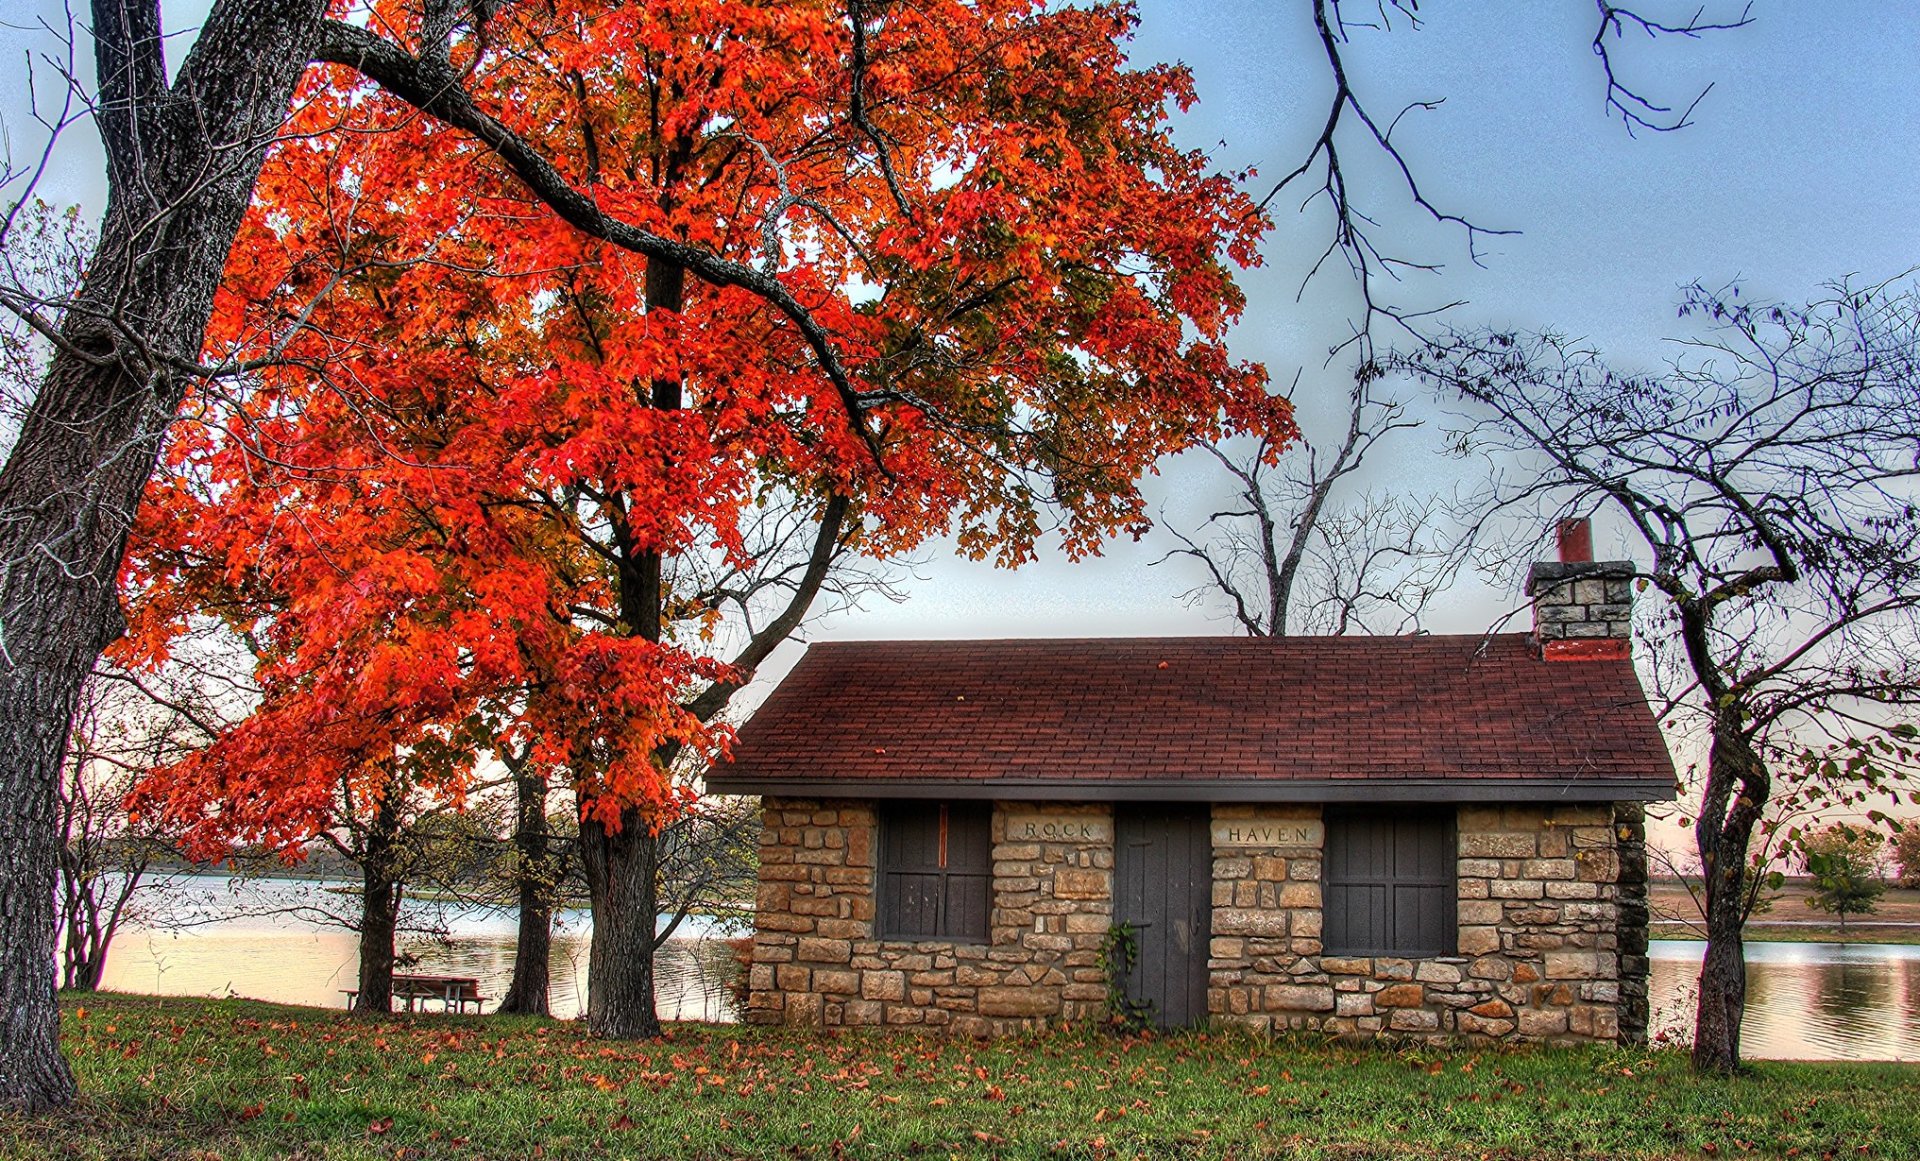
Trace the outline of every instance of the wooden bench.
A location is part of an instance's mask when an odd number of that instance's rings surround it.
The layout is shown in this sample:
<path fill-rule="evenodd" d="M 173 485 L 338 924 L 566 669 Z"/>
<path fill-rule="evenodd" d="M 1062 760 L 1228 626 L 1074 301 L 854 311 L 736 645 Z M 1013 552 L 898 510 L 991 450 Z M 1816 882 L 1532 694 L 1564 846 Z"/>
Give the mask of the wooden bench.
<path fill-rule="evenodd" d="M 393 998 L 405 1000 L 407 1013 L 422 1010 L 427 1002 L 438 1000 L 443 1004 L 443 1011 L 465 1013 L 467 1004 L 472 1004 L 477 1014 L 485 1001 L 478 991 L 478 979 L 474 977 L 404 974 L 395 974 L 393 978 Z M 346 1004 L 350 1009 L 359 995 L 359 990 L 339 989 L 346 997 Z"/>

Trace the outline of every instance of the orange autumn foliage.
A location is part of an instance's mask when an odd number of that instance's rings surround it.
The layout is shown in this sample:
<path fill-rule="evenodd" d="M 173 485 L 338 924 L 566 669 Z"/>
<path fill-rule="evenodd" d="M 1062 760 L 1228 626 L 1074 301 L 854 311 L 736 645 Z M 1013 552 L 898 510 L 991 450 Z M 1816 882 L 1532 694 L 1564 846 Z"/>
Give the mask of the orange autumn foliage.
<path fill-rule="evenodd" d="M 668 584 L 655 609 L 635 608 L 635 565 L 652 555 L 751 569 L 742 523 L 771 503 L 820 515 L 833 495 L 850 503 L 848 538 L 881 559 L 949 534 L 966 554 L 1020 564 L 1050 530 L 1074 557 L 1147 525 L 1136 483 L 1164 455 L 1232 430 L 1291 436 L 1291 410 L 1223 342 L 1243 303 L 1232 270 L 1254 262 L 1265 222 L 1235 182 L 1171 141 L 1168 114 L 1194 100 L 1183 68 L 1128 68 L 1129 5 L 1050 9 L 1022 0 L 907 0 L 849 10 L 845 3 L 549 0 L 508 8 L 452 55 L 469 88 L 604 212 L 775 276 L 826 331 L 859 392 L 852 412 L 790 320 L 750 290 L 687 279 L 679 310 L 649 304 L 647 260 L 579 232 L 527 192 L 491 151 L 340 71 L 311 74 L 230 262 L 208 357 L 272 362 L 243 383 L 202 392 L 202 422 L 180 426 L 149 494 L 124 582 L 132 627 L 119 659 L 154 664 L 195 617 L 221 616 L 257 650 L 260 706 L 208 750 L 150 779 L 143 801 L 189 823 L 203 851 L 240 839 L 287 847 L 324 825 L 342 786 L 379 783 L 397 760 L 456 797 L 481 752 L 505 739 L 533 742 L 536 762 L 572 780 L 587 807 L 612 824 L 630 807 L 659 818 L 679 801 L 662 754 L 724 745 L 726 735 L 686 707 L 694 691 L 729 676 L 718 601 Z M 415 19 L 407 5 L 378 0 L 370 19 L 404 41 Z"/>

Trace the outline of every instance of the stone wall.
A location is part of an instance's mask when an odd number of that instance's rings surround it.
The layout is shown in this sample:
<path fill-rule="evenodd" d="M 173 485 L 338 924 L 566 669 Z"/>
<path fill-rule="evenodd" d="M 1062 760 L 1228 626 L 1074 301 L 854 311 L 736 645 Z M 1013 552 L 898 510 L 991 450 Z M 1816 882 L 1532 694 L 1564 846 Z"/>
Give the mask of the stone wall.
<path fill-rule="evenodd" d="M 873 803 L 770 798 L 763 802 L 760 891 L 748 1011 L 748 1022 L 823 1026 L 888 1025 L 933 1027 L 964 1035 L 995 1035 L 1055 1022 L 1097 1020 L 1104 1009 L 1105 990 L 1098 948 L 1111 923 L 1112 811 L 1105 805 L 1000 804 L 992 820 L 994 886 L 987 943 L 881 939 L 874 923 L 876 819 Z"/>
<path fill-rule="evenodd" d="M 1326 955 L 1321 943 L 1323 827 L 1318 806 L 1220 805 L 1213 810 L 1213 931 L 1207 968 L 1209 1009 L 1216 1019 L 1264 1031 L 1295 1029 L 1345 1034 L 1512 1039 L 1642 1039 L 1646 1028 L 1646 923 L 1643 813 L 1637 805 L 1465 807 L 1458 812 L 1458 955 L 1419 960 Z M 1113 827 L 1109 805 L 998 803 L 992 821 L 994 887 L 987 943 L 885 940 L 875 934 L 875 812 L 872 803 L 769 798 L 764 803 L 761 880 L 748 1021 L 818 1026 L 902 1024 L 979 1036 L 1104 1017 L 1105 984 L 1099 947 L 1112 921 Z"/>
<path fill-rule="evenodd" d="M 1321 943 L 1320 859 L 1324 830 L 1297 826 L 1303 818 L 1319 819 L 1317 808 L 1221 806 L 1215 807 L 1215 935 L 1211 946 L 1209 1008 L 1218 1018 L 1262 1031 L 1292 1029 L 1355 1035 L 1390 1034 L 1426 1038 L 1466 1036 L 1506 1039 L 1618 1039 L 1622 1030 L 1619 882 L 1622 861 L 1615 842 L 1613 807 L 1462 807 L 1458 815 L 1458 955 L 1420 959 L 1326 955 Z M 1227 819 L 1297 824 L 1285 830 L 1293 845 L 1220 845 L 1220 824 Z M 1644 1035 L 1644 984 L 1641 980 L 1638 1034 Z"/>

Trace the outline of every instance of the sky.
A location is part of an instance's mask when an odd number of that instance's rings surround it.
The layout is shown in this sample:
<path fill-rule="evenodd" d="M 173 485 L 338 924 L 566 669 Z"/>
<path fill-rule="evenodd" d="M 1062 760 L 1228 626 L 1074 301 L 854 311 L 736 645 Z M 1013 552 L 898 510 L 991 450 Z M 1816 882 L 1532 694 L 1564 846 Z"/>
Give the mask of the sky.
<path fill-rule="evenodd" d="M 1604 76 L 1591 48 L 1595 8 L 1572 0 L 1479 0 L 1474 4 L 1424 5 L 1418 29 L 1397 16 L 1391 31 L 1356 31 L 1345 53 L 1350 76 L 1375 113 L 1389 117 L 1408 101 L 1442 99 L 1437 109 L 1408 116 L 1395 135 L 1431 201 L 1486 226 L 1520 232 L 1485 240 L 1476 266 L 1458 233 L 1421 222 L 1378 159 L 1355 149 L 1350 175 L 1396 253 L 1445 264 L 1442 274 L 1402 290 L 1409 306 L 1463 299 L 1455 324 L 1547 327 L 1589 339 L 1624 362 L 1657 365 L 1677 331 L 1676 292 L 1687 282 L 1740 282 L 1750 296 L 1804 299 L 1838 276 L 1891 277 L 1920 262 L 1920 215 L 1914 212 L 1920 121 L 1912 115 L 1920 70 L 1920 5 L 1833 0 L 1818 5 L 1757 1 L 1750 26 L 1697 39 L 1629 40 L 1615 52 L 1616 68 L 1649 98 L 1684 105 L 1711 83 L 1686 130 L 1631 135 L 1603 108 Z M 1040 560 L 1013 573 L 960 560 L 936 543 L 899 580 L 907 601 L 877 601 L 808 625 L 811 639 L 1187 634 L 1231 633 L 1218 603 L 1182 601 L 1199 576 L 1180 562 L 1156 565 L 1171 543 L 1158 534 L 1076 564 L 1047 549 Z M 1222 171 L 1257 166 L 1256 194 L 1302 158 L 1322 123 L 1332 86 L 1303 0 L 1143 0 L 1133 60 L 1183 62 L 1192 69 L 1200 103 L 1175 121 L 1180 142 L 1209 152 Z M 1278 381 L 1302 372 L 1298 399 L 1308 435 L 1324 431 L 1345 393 L 1345 369 L 1325 362 L 1351 317 L 1352 289 L 1337 271 L 1301 288 L 1302 265 L 1326 242 L 1326 218 L 1279 202 L 1263 268 L 1247 273 L 1248 311 L 1231 339 L 1235 354 L 1265 362 Z M 65 25 L 57 2 L 8 0 L 0 29 L 0 117 L 15 161 L 38 149 L 39 135 L 27 114 L 25 52 L 58 48 L 29 26 L 36 16 Z M 1426 400 L 1408 397 L 1431 421 L 1394 450 L 1372 482 L 1418 493 L 1448 486 L 1463 469 L 1437 451 L 1446 419 Z M 1518 577 L 1465 581 L 1432 608 L 1426 625 L 1437 632 L 1479 632 L 1520 602 Z M 1188 455 L 1147 484 L 1153 510 L 1191 527 L 1223 493 L 1220 474 Z M 98 208 L 103 190 L 98 152 L 84 124 L 69 132 L 46 196 Z M 205 0 L 167 2 L 173 62 L 182 58 Z M 791 644 L 762 670 L 761 691 L 800 654 Z M 1696 6 L 1648 0 L 1647 14 L 1683 20 Z M 1596 530 L 1602 557 L 1628 550 L 1617 529 Z M 1707 16 L 1738 15 L 1738 4 L 1707 4 Z"/>

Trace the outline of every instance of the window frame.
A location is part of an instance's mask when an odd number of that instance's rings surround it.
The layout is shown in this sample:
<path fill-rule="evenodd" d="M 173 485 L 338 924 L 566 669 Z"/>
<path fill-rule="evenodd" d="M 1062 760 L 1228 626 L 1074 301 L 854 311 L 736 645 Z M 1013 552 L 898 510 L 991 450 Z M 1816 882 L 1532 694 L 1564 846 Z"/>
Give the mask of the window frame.
<path fill-rule="evenodd" d="M 1455 809 L 1412 806 L 1327 808 L 1323 813 L 1324 841 L 1321 876 L 1323 955 L 1421 959 L 1458 956 L 1458 815 Z M 1336 842 L 1355 839 L 1345 829 L 1360 824 L 1376 826 L 1387 822 L 1439 827 L 1441 866 L 1407 872 L 1396 864 L 1384 873 L 1349 875 L 1347 865 L 1336 866 Z M 1417 889 L 1437 889 L 1443 912 L 1434 926 L 1442 935 L 1438 946 L 1396 944 L 1401 909 Z M 1345 888 L 1384 888 L 1386 942 L 1372 947 L 1358 942 L 1340 942 L 1338 936 L 1350 935 L 1352 925 L 1345 921 L 1354 909 Z"/>
<path fill-rule="evenodd" d="M 990 941 L 993 898 L 992 829 L 992 803 L 976 800 L 933 801 L 903 800 L 876 803 L 875 892 L 874 926 L 876 938 L 885 941 L 983 945 Z M 906 930 L 908 914 L 895 881 L 907 876 L 933 879 L 934 916 L 928 930 Z M 926 812 L 935 814 L 936 846 L 925 861 L 903 860 L 895 849 L 903 827 L 927 824 Z M 970 907 L 956 913 L 956 885 L 978 884 L 981 903 L 976 914 Z M 965 819 L 958 843 L 954 842 L 956 814 Z"/>

